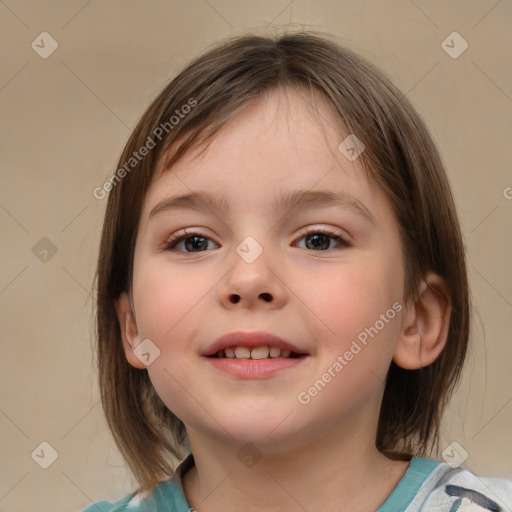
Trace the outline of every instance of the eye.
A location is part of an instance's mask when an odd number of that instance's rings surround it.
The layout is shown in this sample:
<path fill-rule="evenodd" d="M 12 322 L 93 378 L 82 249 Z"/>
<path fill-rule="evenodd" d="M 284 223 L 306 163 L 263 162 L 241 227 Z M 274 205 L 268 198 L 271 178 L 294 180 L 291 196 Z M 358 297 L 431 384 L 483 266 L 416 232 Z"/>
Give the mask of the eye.
<path fill-rule="evenodd" d="M 216 245 L 218 245 L 209 238 L 205 236 L 201 232 L 192 230 L 190 232 L 184 229 L 175 234 L 169 239 L 167 241 L 165 245 L 165 250 L 172 251 L 176 251 L 178 246 L 183 242 L 186 250 L 180 252 L 201 252 L 207 249 L 208 241 L 212 241 Z"/>
<path fill-rule="evenodd" d="M 329 246 L 333 240 L 338 244 L 338 248 L 344 248 L 351 247 L 351 244 L 344 239 L 339 233 L 333 230 L 326 228 L 318 229 L 320 228 L 313 228 L 302 234 L 300 240 L 304 239 L 306 247 L 305 248 L 317 251 L 324 251 L 330 248 Z"/>
<path fill-rule="evenodd" d="M 183 229 L 172 236 L 166 243 L 164 248 L 168 251 L 176 251 L 188 253 L 202 252 L 208 249 L 208 242 L 213 242 L 218 248 L 218 244 L 199 231 Z M 324 252 L 325 250 L 332 249 L 330 246 L 333 241 L 338 244 L 338 248 L 344 248 L 351 247 L 351 244 L 344 239 L 338 232 L 325 228 L 311 228 L 303 234 L 299 240 L 306 240 L 305 248 Z M 178 247 L 183 244 L 184 250 Z"/>

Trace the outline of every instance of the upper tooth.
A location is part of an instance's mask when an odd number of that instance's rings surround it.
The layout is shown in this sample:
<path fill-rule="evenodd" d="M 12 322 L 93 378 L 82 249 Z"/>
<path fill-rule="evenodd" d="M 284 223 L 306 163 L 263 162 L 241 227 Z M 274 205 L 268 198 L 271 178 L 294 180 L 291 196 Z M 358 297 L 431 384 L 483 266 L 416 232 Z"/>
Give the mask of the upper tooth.
<path fill-rule="evenodd" d="M 235 356 L 238 358 L 250 358 L 251 356 L 251 351 L 249 348 L 245 347 L 237 346 L 235 349 Z"/>
<path fill-rule="evenodd" d="M 261 359 L 268 358 L 269 350 L 268 346 L 259 346 L 261 347 L 256 347 L 252 349 L 251 354 L 251 358 L 254 359 Z"/>
<path fill-rule="evenodd" d="M 281 353 L 281 349 L 280 349 L 276 347 L 271 347 L 270 350 L 270 356 L 273 357 L 279 357 L 279 356 Z"/>
<path fill-rule="evenodd" d="M 233 347 L 227 347 L 223 350 L 219 350 L 217 353 L 217 357 L 223 358 L 224 357 L 228 358 L 261 359 L 265 359 L 269 357 L 273 358 L 280 357 L 289 357 L 291 353 L 291 350 L 282 349 L 275 347 L 261 346 L 252 348 L 241 346 L 237 346 Z"/>

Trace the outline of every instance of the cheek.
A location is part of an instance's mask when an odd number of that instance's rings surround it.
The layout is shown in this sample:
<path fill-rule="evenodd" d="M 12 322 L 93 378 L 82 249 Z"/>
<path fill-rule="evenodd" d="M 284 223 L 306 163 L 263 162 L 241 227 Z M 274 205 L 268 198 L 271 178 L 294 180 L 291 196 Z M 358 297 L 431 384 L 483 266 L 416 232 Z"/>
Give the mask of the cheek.
<path fill-rule="evenodd" d="M 196 262 L 192 265 L 172 266 L 163 258 L 148 258 L 134 270 L 134 296 L 138 328 L 142 338 L 148 338 L 158 347 L 160 354 L 147 369 L 150 378 L 157 393 L 169 409 L 184 422 L 193 426 L 197 420 L 197 411 L 193 403 L 208 404 L 211 399 L 208 387 L 200 385 L 201 377 L 197 372 L 198 354 L 204 342 L 205 326 L 212 315 L 213 299 L 220 277 L 214 270 Z"/>
<path fill-rule="evenodd" d="M 201 336 L 201 327 L 206 314 L 208 297 L 214 282 L 207 281 L 203 272 L 178 272 L 170 270 L 170 266 L 153 260 L 150 264 L 138 268 L 134 274 L 134 295 L 138 329 L 142 339 L 149 339 L 159 348 L 159 355 L 146 370 L 157 393 L 169 409 L 181 420 L 190 424 L 194 422 L 193 408 L 190 407 L 190 395 L 183 390 L 194 389 L 193 395 L 201 403 L 208 403 L 208 396 L 203 396 L 203 389 L 195 389 L 191 361 L 194 357 L 194 351 L 199 349 L 191 344 Z"/>
<path fill-rule="evenodd" d="M 142 336 L 153 339 L 162 351 L 172 346 L 178 356 L 181 345 L 186 346 L 188 339 L 193 339 L 204 317 L 207 306 L 208 295 L 214 283 L 213 279 L 203 272 L 193 272 L 186 269 L 178 272 L 163 261 L 152 260 L 150 264 L 142 266 L 134 274 L 134 292 L 137 323 Z"/>
<path fill-rule="evenodd" d="M 309 312 L 308 317 L 315 319 L 320 334 L 325 336 L 336 344 L 344 345 L 348 343 L 363 330 L 371 326 L 401 297 L 400 278 L 400 270 L 388 262 L 362 257 L 356 262 L 317 272 L 305 273 L 297 293 L 307 307 L 304 313 Z"/>
<path fill-rule="evenodd" d="M 302 390 L 301 398 L 311 401 L 312 408 L 306 410 L 312 415 L 328 422 L 331 414 L 354 414 L 366 404 L 375 404 L 384 388 L 385 377 L 391 361 L 399 331 L 401 303 L 397 300 L 401 297 L 398 275 L 384 262 L 369 264 L 369 261 L 361 261 L 360 265 L 347 265 L 322 277 L 317 274 L 315 295 L 309 294 L 310 300 L 307 304 L 310 311 L 309 317 L 314 319 L 318 351 L 318 363 L 314 378 Z M 340 404 L 340 412 L 332 412 L 331 408 L 334 403 Z M 300 293 L 307 292 L 305 287 Z M 313 276 L 309 285 L 314 281 Z"/>

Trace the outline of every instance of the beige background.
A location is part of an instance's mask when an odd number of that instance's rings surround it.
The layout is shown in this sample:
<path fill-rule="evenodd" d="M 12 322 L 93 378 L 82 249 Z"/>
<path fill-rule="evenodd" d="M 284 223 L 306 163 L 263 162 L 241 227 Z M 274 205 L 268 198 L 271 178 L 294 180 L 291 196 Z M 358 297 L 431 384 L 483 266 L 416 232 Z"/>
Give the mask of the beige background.
<path fill-rule="evenodd" d="M 286 26 L 332 32 L 388 72 L 423 114 L 443 153 L 461 217 L 469 261 L 470 278 L 477 312 L 472 349 L 462 384 L 446 416 L 442 447 L 456 441 L 469 453 L 464 465 L 476 473 L 512 477 L 512 341 L 512 248 L 511 229 L 512 201 L 505 197 L 512 184 L 512 70 L 509 62 L 512 51 L 512 3 L 508 1 L 335 1 L 236 1 L 230 0 L 154 1 L 56 1 L 0 0 L 0 228 L 0 309 L 2 333 L 0 387 L 0 511 L 76 511 L 101 498 L 117 499 L 132 489 L 133 482 L 106 428 L 101 409 L 92 354 L 92 281 L 105 201 L 96 200 L 91 193 L 112 173 L 129 132 L 151 99 L 186 61 L 223 37 L 255 30 L 262 34 Z M 450 57 L 440 45 L 451 32 L 458 31 L 470 46 L 457 60 Z M 45 440 L 59 453 L 50 468 L 42 470 L 30 455 Z M 58 42 L 58 49 L 45 60 L 30 45 L 45 30 Z M 45 236 L 58 250 L 41 262 L 32 249 Z"/>

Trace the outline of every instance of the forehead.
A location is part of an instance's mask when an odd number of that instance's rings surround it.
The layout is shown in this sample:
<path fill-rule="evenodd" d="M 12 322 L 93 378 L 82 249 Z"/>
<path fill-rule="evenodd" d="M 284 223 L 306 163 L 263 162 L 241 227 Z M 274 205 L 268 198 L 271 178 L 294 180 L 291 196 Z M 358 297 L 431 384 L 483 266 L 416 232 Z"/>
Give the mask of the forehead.
<path fill-rule="evenodd" d="M 292 139 L 296 139 L 300 132 L 314 143 L 321 132 L 325 141 L 326 130 L 339 141 L 347 135 L 343 122 L 321 92 L 315 89 L 309 90 L 302 86 L 272 88 L 255 98 L 248 99 L 236 112 L 229 112 L 224 119 L 213 117 L 199 126 L 192 145 L 179 160 L 190 160 L 199 158 L 203 150 L 210 150 L 212 146 L 220 146 L 235 138 L 239 141 L 245 135 L 254 136 L 256 130 L 260 139 L 266 134 L 272 139 L 279 134 L 282 140 L 286 133 Z M 179 135 L 172 143 L 170 148 L 161 156 L 153 174 L 155 180 L 171 167 L 166 164 L 190 134 L 190 130 Z M 206 137 L 215 125 L 220 125 L 212 136 Z M 299 144 L 296 149 L 301 149 Z"/>
<path fill-rule="evenodd" d="M 301 89 L 275 89 L 249 102 L 213 136 L 207 145 L 197 144 L 190 149 L 170 168 L 165 165 L 168 155 L 163 155 L 155 170 L 151 185 L 148 191 L 145 211 L 163 195 L 173 192 L 182 194 L 200 189 L 215 190 L 229 196 L 230 188 L 242 192 L 249 181 L 257 182 L 258 188 L 269 193 L 274 189 L 327 189 L 335 187 L 350 188 L 352 192 L 363 194 L 369 200 L 377 192 L 370 182 L 360 159 L 351 162 L 337 147 L 347 136 L 341 120 L 322 94 Z M 172 147 L 179 147 L 179 138 Z"/>

